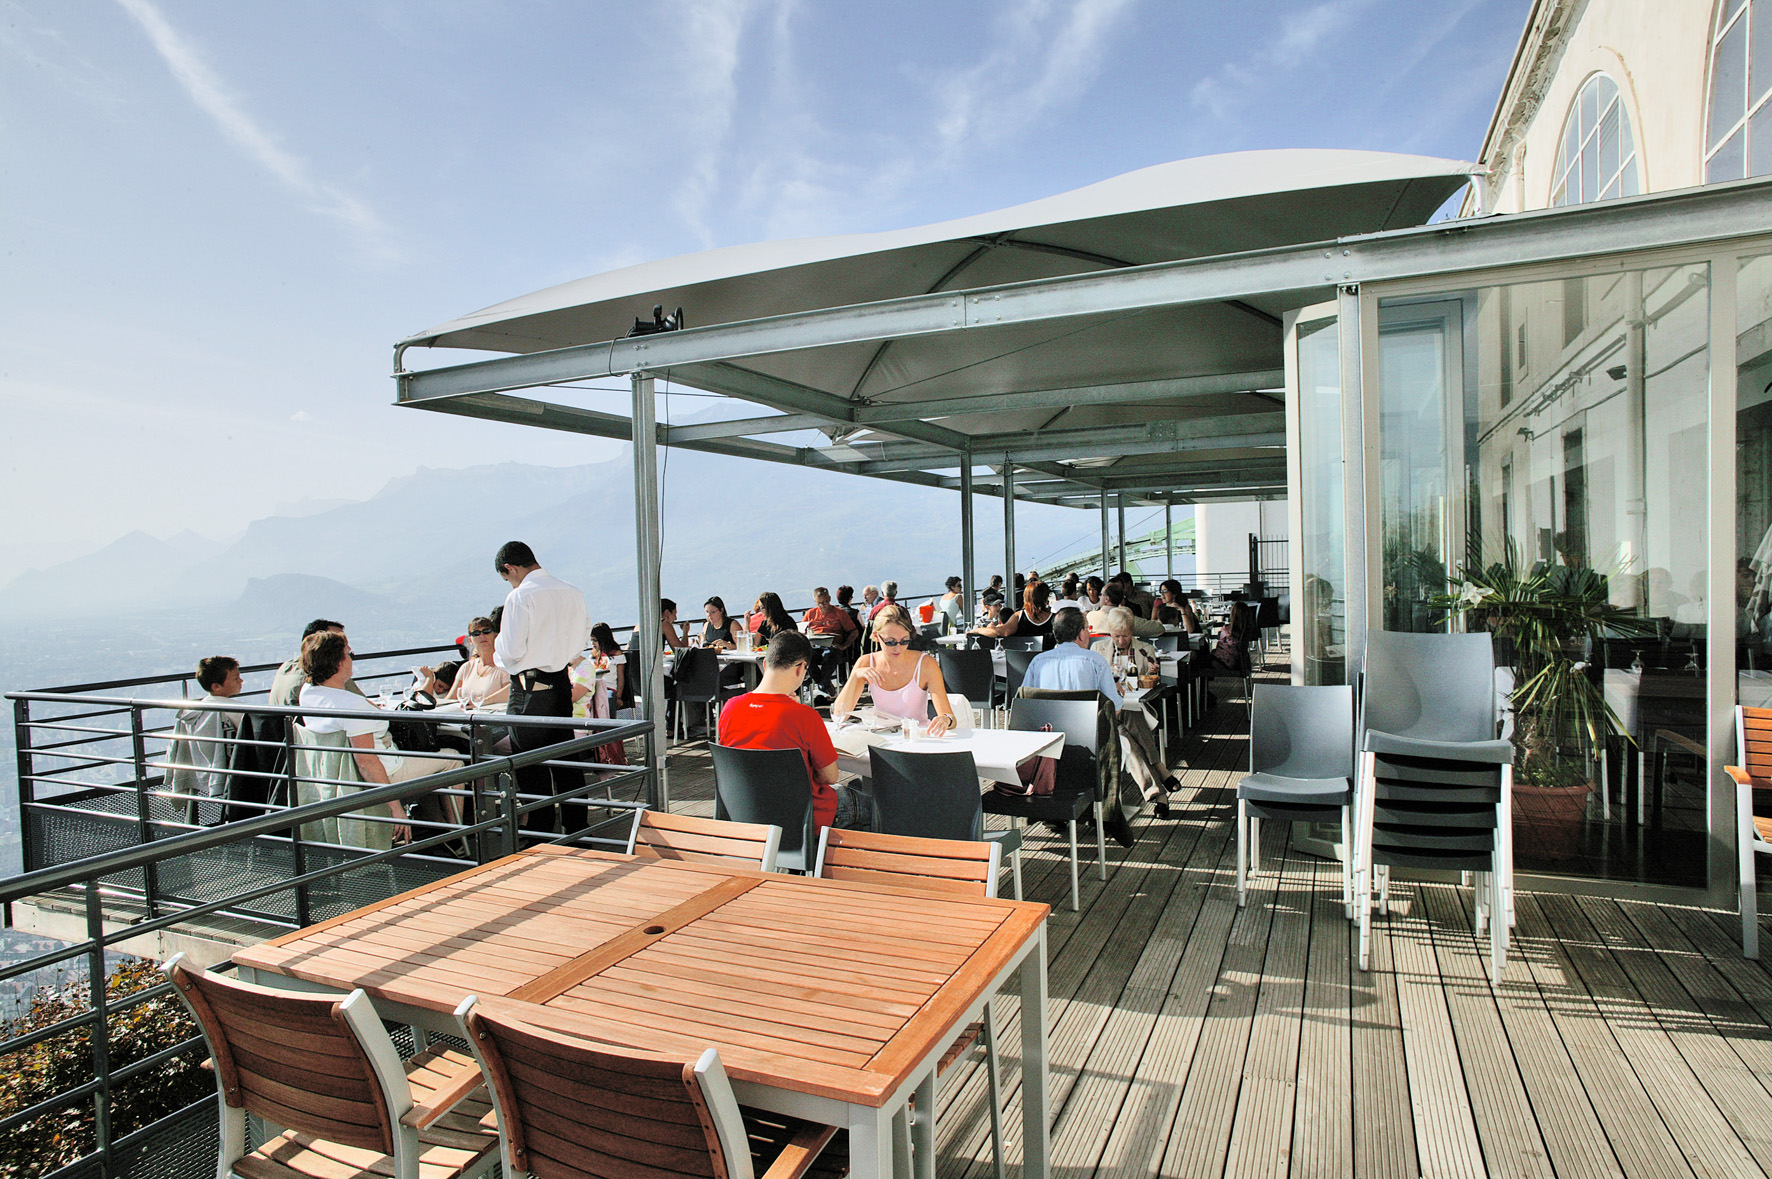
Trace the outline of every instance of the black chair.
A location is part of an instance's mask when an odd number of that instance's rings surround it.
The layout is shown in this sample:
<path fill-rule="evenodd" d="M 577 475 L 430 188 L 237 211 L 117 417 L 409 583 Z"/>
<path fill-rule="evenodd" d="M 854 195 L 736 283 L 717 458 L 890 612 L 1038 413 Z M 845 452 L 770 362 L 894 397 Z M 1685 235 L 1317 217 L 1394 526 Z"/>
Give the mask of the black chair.
<path fill-rule="evenodd" d="M 1183 648 L 1185 636 L 1178 633 L 1174 634 L 1166 633 L 1155 637 L 1152 641 L 1155 650 L 1160 653 L 1179 653 Z"/>
<path fill-rule="evenodd" d="M 874 830 L 879 833 L 913 838 L 978 842 L 987 839 L 998 843 L 1004 858 L 1011 861 L 1016 900 L 1022 898 L 1020 861 L 1021 835 L 1019 830 L 985 831 L 983 824 L 983 801 L 976 766 L 970 752 L 930 753 L 886 750 L 876 746 L 871 748 L 869 785 L 874 805 Z"/>
<path fill-rule="evenodd" d="M 675 719 L 677 732 L 686 739 L 688 729 L 684 706 L 698 704 L 703 706 L 706 732 L 711 743 L 715 734 L 715 707 L 724 695 L 718 653 L 711 648 L 692 648 L 679 653 L 676 660 L 674 681 L 667 693 L 667 700 L 676 705 Z"/>
<path fill-rule="evenodd" d="M 1245 904 L 1247 876 L 1259 870 L 1260 822 L 1269 818 L 1285 823 L 1326 819 L 1339 820 L 1342 829 L 1344 906 L 1350 919 L 1353 915 L 1353 844 L 1350 814 L 1354 768 L 1354 715 L 1352 686 L 1294 686 L 1258 685 L 1251 700 L 1250 772 L 1238 782 L 1238 906 Z"/>
<path fill-rule="evenodd" d="M 1264 664 L 1269 643 L 1268 635 L 1271 630 L 1276 633 L 1273 641 L 1277 644 L 1278 636 L 1277 632 L 1281 622 L 1279 597 L 1275 596 L 1265 596 L 1260 599 L 1256 609 L 1256 625 Z"/>
<path fill-rule="evenodd" d="M 1011 702 L 1010 729 L 1036 732 L 1048 728 L 1066 733 L 1065 746 L 1056 769 L 1056 787 L 1051 795 L 1008 796 L 993 790 L 981 798 L 984 812 L 1027 821 L 1066 826 L 1069 838 L 1072 910 L 1080 909 L 1077 821 L 1094 810 L 1096 820 L 1100 877 L 1105 878 L 1105 839 L 1096 786 L 1097 707 L 1092 699 L 1045 700 L 1018 698 Z M 1073 743 L 1072 732 L 1077 732 L 1079 740 Z"/>
<path fill-rule="evenodd" d="M 980 715 L 988 715 L 994 706 L 995 680 L 992 655 L 987 650 L 953 650 L 944 648 L 938 652 L 938 665 L 948 691 L 964 696 Z"/>
<path fill-rule="evenodd" d="M 912 649 L 925 650 L 936 650 L 940 645 L 935 641 L 944 634 L 944 625 L 939 621 L 919 625 L 912 644 Z"/>
<path fill-rule="evenodd" d="M 808 767 L 804 754 L 799 749 L 773 750 L 738 749 L 710 742 L 716 789 L 715 819 L 780 827 L 782 834 L 775 867 L 805 873 L 812 871 L 817 848 L 814 830 L 813 802 Z"/>
<path fill-rule="evenodd" d="M 1006 649 L 1005 654 L 1006 687 L 1005 700 L 1012 701 L 1017 697 L 1024 681 L 1027 671 L 1038 651 L 1022 649 Z"/>

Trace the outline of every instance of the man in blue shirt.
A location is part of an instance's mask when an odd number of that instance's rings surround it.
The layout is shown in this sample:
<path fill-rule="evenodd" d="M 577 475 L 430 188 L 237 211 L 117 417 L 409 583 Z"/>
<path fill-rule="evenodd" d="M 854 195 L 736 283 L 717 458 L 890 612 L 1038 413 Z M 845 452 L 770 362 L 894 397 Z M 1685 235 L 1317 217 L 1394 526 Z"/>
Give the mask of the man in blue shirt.
<path fill-rule="evenodd" d="M 1089 625 L 1079 609 L 1067 608 L 1055 612 L 1053 623 L 1054 647 L 1032 659 L 1022 685 L 1034 689 L 1072 691 L 1097 691 L 1108 698 L 1117 710 L 1124 710 L 1125 703 L 1115 686 L 1112 668 L 1106 657 L 1090 648 Z M 1159 818 L 1169 818 L 1168 795 L 1181 785 L 1162 763 L 1147 733 L 1139 734 L 1129 726 L 1144 723 L 1135 708 L 1131 713 L 1119 712 L 1122 764 L 1133 777 L 1147 801 L 1152 802 Z"/>
<path fill-rule="evenodd" d="M 1097 690 L 1109 698 L 1118 710 L 1124 703 L 1115 686 L 1113 672 L 1108 660 L 1089 646 L 1089 628 L 1083 612 L 1072 607 L 1057 610 L 1053 622 L 1053 648 L 1038 655 L 1031 661 L 1023 682 L 1026 687 L 1047 690 L 1084 691 Z"/>

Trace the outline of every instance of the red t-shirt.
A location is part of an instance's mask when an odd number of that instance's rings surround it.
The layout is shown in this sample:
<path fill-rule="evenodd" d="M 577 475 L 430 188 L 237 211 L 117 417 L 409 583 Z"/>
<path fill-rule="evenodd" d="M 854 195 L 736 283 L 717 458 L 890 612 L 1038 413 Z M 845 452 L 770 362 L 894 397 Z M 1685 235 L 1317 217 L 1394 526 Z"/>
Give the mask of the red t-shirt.
<path fill-rule="evenodd" d="M 750 749 L 799 749 L 806 755 L 813 800 L 815 825 L 829 827 L 836 816 L 837 798 L 834 788 L 817 780 L 816 771 L 835 763 L 838 755 L 822 719 L 814 709 L 780 693 L 750 692 L 732 699 L 721 709 L 718 730 L 719 743 L 728 747 Z"/>
<path fill-rule="evenodd" d="M 855 622 L 846 611 L 834 605 L 822 608 L 815 607 L 807 610 L 803 616 L 802 627 L 808 633 L 841 635 L 857 629 Z"/>

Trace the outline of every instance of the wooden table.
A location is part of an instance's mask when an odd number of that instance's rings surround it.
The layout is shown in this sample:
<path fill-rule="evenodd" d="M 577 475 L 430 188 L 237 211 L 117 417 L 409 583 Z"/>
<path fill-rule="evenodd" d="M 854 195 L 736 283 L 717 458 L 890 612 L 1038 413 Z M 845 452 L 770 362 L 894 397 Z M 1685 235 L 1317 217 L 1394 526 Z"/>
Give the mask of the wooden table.
<path fill-rule="evenodd" d="M 452 1012 L 469 993 L 541 1004 L 535 1017 L 609 1042 L 692 1058 L 717 1046 L 741 1103 L 848 1128 L 853 1169 L 860 1179 L 934 1175 L 935 1067 L 946 1049 L 1014 973 L 1023 1002 L 1024 1176 L 1047 1179 L 1046 932 L 1048 905 L 932 894 L 913 889 L 820 880 L 574 849 L 537 847 L 234 954 L 247 979 L 322 991 L 367 990 L 385 1018 L 457 1035 Z M 920 1112 L 913 1127 L 905 1113 L 913 1092 Z"/>

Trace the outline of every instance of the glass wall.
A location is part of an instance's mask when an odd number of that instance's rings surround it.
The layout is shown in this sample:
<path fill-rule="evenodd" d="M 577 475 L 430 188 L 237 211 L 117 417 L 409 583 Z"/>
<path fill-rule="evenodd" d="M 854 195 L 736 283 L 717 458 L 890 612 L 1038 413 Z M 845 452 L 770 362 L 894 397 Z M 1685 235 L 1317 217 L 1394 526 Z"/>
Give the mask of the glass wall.
<path fill-rule="evenodd" d="M 1346 598 L 1345 522 L 1342 465 L 1343 431 L 1337 319 L 1329 318 L 1296 325 L 1297 357 L 1302 521 L 1301 536 L 1302 588 L 1298 597 L 1304 683 L 1338 685 L 1345 682 Z"/>
<path fill-rule="evenodd" d="M 1708 883 L 1705 639 L 1708 589 L 1708 267 L 1697 264 L 1482 287 L 1379 302 L 1380 616 L 1387 630 L 1488 629 L 1497 635 L 1497 657 L 1516 686 L 1515 854 L 1521 870 L 1702 887 Z"/>
<path fill-rule="evenodd" d="M 1736 606 L 1738 702 L 1749 706 L 1772 707 L 1772 254 L 1743 259 L 1738 267 L 1736 342 L 1737 384 Z"/>

